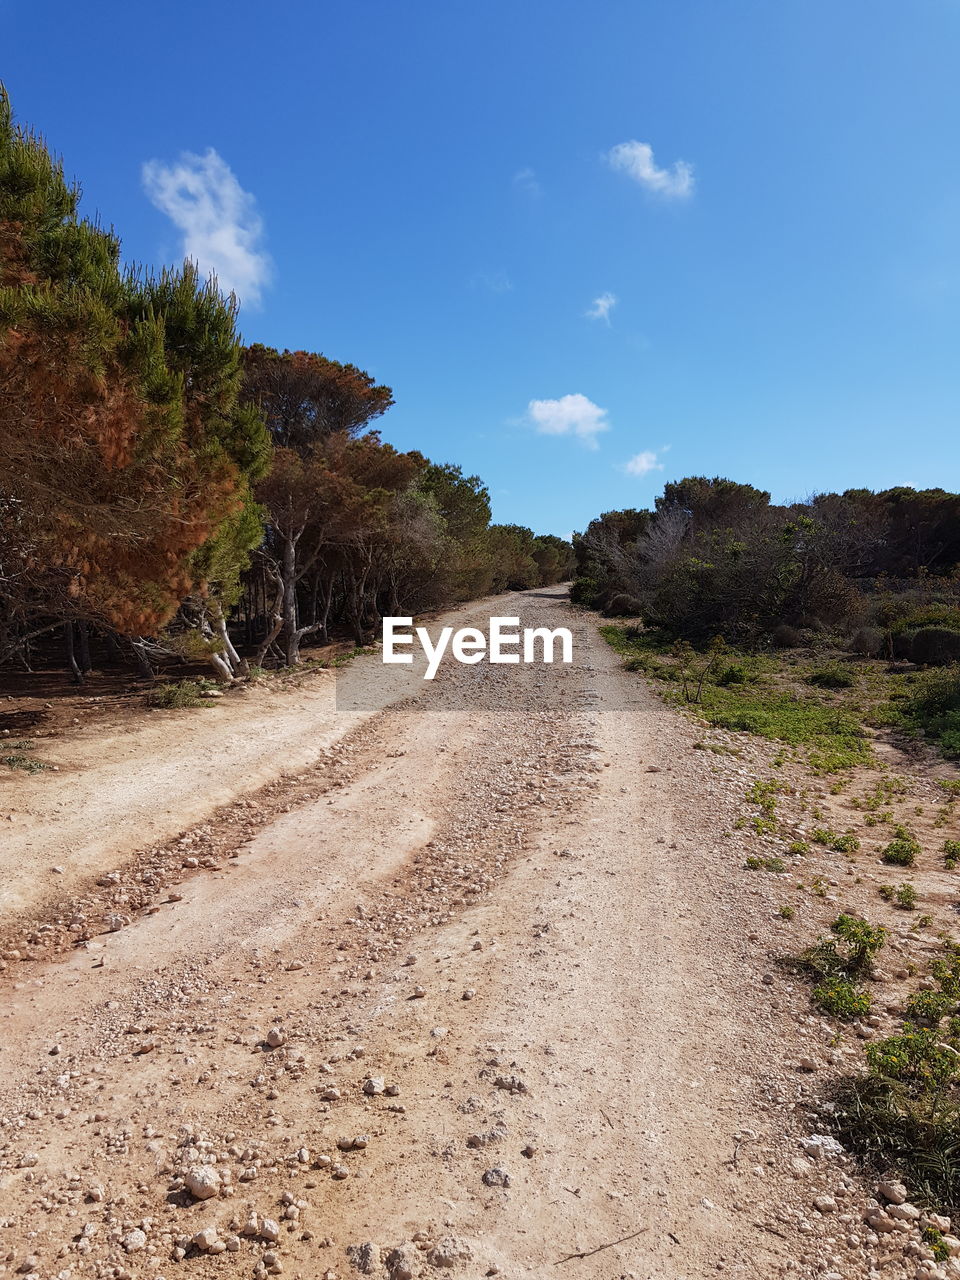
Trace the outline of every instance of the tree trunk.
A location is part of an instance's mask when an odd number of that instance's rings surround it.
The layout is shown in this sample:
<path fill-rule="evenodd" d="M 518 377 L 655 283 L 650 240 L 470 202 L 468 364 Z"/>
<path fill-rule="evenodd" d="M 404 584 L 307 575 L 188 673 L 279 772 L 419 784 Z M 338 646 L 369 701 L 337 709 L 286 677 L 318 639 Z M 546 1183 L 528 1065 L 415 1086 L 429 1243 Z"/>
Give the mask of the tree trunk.
<path fill-rule="evenodd" d="M 249 675 L 249 666 L 246 660 L 239 655 L 233 644 L 229 635 L 225 616 L 218 600 L 212 612 L 213 628 L 223 644 L 224 664 L 231 673 L 231 678 L 235 675 Z"/>
<path fill-rule="evenodd" d="M 284 599 L 284 583 L 280 574 L 271 569 L 271 573 L 277 588 L 277 594 L 270 615 L 270 620 L 267 632 L 256 652 L 254 659 L 254 666 L 261 666 L 268 652 L 272 648 L 284 625 L 283 603 Z"/>
<path fill-rule="evenodd" d="M 89 628 L 87 622 L 81 621 L 77 623 L 78 643 L 78 660 L 81 671 L 85 674 L 92 670 L 92 664 L 89 637 Z"/>
<path fill-rule="evenodd" d="M 64 625 L 65 651 L 68 665 L 72 673 L 74 683 L 80 685 L 84 684 L 84 676 L 76 660 L 74 626 L 73 621 L 66 621 Z"/>
<path fill-rule="evenodd" d="M 285 540 L 283 551 L 283 626 L 285 637 L 285 648 L 287 666 L 297 665 L 300 660 L 300 635 L 297 626 L 296 541 L 288 536 Z"/>
<path fill-rule="evenodd" d="M 130 642 L 133 655 L 139 672 L 144 678 L 153 679 L 155 675 L 154 670 L 148 659 L 141 642 L 137 640 L 131 640 Z"/>
<path fill-rule="evenodd" d="M 115 632 L 110 629 L 104 633 L 104 639 L 108 652 L 111 661 L 122 663 L 124 660 L 124 653 Z"/>

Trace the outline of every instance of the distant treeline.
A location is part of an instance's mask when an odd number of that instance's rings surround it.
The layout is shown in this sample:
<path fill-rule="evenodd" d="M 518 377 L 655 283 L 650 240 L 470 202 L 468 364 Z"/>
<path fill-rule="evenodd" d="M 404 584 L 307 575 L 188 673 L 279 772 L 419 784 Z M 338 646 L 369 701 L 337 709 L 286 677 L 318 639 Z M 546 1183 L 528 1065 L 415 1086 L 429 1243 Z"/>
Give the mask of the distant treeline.
<path fill-rule="evenodd" d="M 923 490 L 901 487 L 879 492 L 860 489 L 817 495 L 802 503 L 772 504 L 769 493 L 725 478 L 689 477 L 667 485 L 652 509 L 605 512 L 574 538 L 577 572 L 572 598 L 610 615 L 641 615 L 645 623 L 696 643 L 718 636 L 739 644 L 795 646 L 824 637 L 859 654 L 911 660 L 923 665 L 946 665 L 960 660 L 960 495 L 939 489 Z"/>
<path fill-rule="evenodd" d="M 36 646 L 59 640 L 78 680 L 89 665 L 92 636 L 117 658 L 133 658 L 145 673 L 168 656 L 207 658 L 226 679 L 251 662 L 296 664 L 304 643 L 323 643 L 339 632 L 365 642 L 385 613 L 412 613 L 502 590 L 553 583 L 571 576 L 573 548 L 565 541 L 513 525 L 491 525 L 489 494 L 479 478 L 383 443 L 372 425 L 393 403 L 392 393 L 359 368 L 310 353 L 241 346 L 234 301 L 200 279 L 192 264 L 156 275 L 123 269 L 116 235 L 78 216 L 79 190 L 38 137 L 14 122 L 8 99 L 0 86 L 0 662 L 28 662 Z"/>

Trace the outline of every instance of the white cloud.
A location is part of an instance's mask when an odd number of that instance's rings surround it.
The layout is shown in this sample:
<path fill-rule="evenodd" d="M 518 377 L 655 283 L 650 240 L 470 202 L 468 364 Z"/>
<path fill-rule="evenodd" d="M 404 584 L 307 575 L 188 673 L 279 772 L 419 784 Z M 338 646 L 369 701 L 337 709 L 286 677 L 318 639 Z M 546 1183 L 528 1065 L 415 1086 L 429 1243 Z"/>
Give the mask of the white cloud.
<path fill-rule="evenodd" d="M 530 400 L 527 411 L 527 418 L 539 433 L 549 435 L 571 435 L 582 440 L 591 448 L 597 448 L 596 435 L 609 429 L 606 410 L 595 404 L 584 395 L 578 393 L 566 395 L 557 399 Z"/>
<path fill-rule="evenodd" d="M 478 272 L 471 280 L 472 287 L 496 294 L 501 294 L 513 291 L 514 284 L 503 269 L 492 272 Z"/>
<path fill-rule="evenodd" d="M 586 318 L 602 321 L 608 325 L 610 324 L 610 314 L 618 301 L 616 295 L 608 291 L 601 294 L 592 301 L 590 308 L 585 312 Z"/>
<path fill-rule="evenodd" d="M 229 166 L 214 149 L 210 148 L 202 155 L 183 152 L 177 162 L 169 165 L 157 160 L 146 161 L 142 169 L 143 186 L 152 203 L 170 218 L 183 234 L 182 254 L 196 263 L 202 275 L 215 274 L 221 288 L 227 292 L 233 291 L 246 303 L 256 306 L 271 275 L 271 262 L 261 243 L 263 228 L 254 197 L 242 188 Z"/>
<path fill-rule="evenodd" d="M 539 196 L 542 191 L 541 186 L 535 172 L 532 168 L 524 168 L 516 173 L 513 178 L 513 184 L 516 188 L 525 192 L 533 196 Z"/>
<path fill-rule="evenodd" d="M 615 146 L 607 153 L 606 158 L 611 167 L 624 173 L 651 192 L 670 198 L 687 198 L 693 193 L 694 181 L 692 166 L 683 160 L 677 160 L 669 170 L 656 166 L 652 147 L 646 143 L 632 140 Z"/>
<path fill-rule="evenodd" d="M 650 450 L 646 450 L 639 453 L 630 458 L 623 466 L 623 470 L 629 475 L 636 477 L 643 477 L 655 470 L 663 470 L 664 464 L 658 461 L 658 452 Z"/>

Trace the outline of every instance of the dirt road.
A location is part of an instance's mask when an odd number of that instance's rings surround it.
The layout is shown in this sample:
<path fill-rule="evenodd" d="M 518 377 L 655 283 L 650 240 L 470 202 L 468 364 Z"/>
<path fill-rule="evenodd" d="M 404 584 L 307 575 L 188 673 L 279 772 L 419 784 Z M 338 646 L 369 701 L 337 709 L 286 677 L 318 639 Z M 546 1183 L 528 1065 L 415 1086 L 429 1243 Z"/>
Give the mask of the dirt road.
<path fill-rule="evenodd" d="M 735 763 L 693 749 L 700 731 L 661 705 L 556 590 L 497 600 L 496 612 L 575 631 L 574 667 L 465 667 L 448 661 L 419 699 L 360 716 L 334 747 L 327 726 L 310 749 L 307 719 L 297 728 L 298 773 L 253 799 L 243 824 L 187 831 L 162 864 L 119 858 L 101 893 L 127 911 L 61 958 L 8 961 L 0 1037 L 5 1088 L 0 1109 L 0 1270 L 50 1278 L 293 1274 L 302 1277 L 559 1276 L 691 1280 L 721 1272 L 744 1277 L 868 1275 L 848 1226 L 808 1220 L 815 1179 L 799 1185 L 789 1171 L 806 1090 L 790 1060 L 808 1019 L 784 1008 L 784 979 L 773 976 L 754 901 L 729 870 L 743 855 L 720 835 L 731 826 L 744 787 Z M 117 851 L 129 851 L 129 831 L 120 823 Z"/>

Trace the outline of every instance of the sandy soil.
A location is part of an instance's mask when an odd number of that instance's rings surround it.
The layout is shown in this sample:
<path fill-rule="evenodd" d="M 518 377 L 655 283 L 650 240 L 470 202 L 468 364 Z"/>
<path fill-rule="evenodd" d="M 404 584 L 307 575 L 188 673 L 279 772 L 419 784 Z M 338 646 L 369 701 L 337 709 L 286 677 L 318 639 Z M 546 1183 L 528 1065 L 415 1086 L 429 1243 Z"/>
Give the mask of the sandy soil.
<path fill-rule="evenodd" d="M 808 998 L 772 960 L 785 949 L 774 894 L 742 870 L 745 844 L 729 835 L 755 767 L 748 759 L 696 750 L 704 732 L 662 705 L 555 591 L 501 598 L 475 615 L 520 613 L 524 625 L 569 625 L 576 635 L 573 668 L 446 665 L 415 702 L 401 700 L 339 718 L 326 685 L 236 707 L 167 716 L 121 742 L 90 742 L 94 758 L 80 770 L 84 734 L 70 747 L 78 771 L 57 778 L 63 823 L 39 833 L 53 811 L 31 784 L 32 823 L 17 832 L 12 901 L 35 912 L 31 935 L 5 951 L 0 1118 L 0 1272 L 62 1278 L 293 1274 L 302 1277 L 560 1276 L 694 1280 L 720 1272 L 741 1277 L 906 1275 L 901 1254 L 863 1236 L 864 1186 L 845 1157 L 806 1159 L 799 1144 L 821 1130 L 814 1077 L 797 1067 L 800 1052 L 826 1054 L 833 1031 L 810 1016 Z M 215 1194 L 201 1200 L 184 1188 L 206 1170 Z M 383 676 L 376 656 L 358 660 L 356 681 Z M 60 843 L 64 874 L 35 885 Z M 814 1199 L 829 1192 L 838 1211 L 814 1211 Z M 226 732 L 207 728 L 223 712 Z"/>
<path fill-rule="evenodd" d="M 35 756 L 58 774 L 0 771 L 0 840 L 4 857 L 0 879 L 0 921 L 33 910 L 51 894 L 63 897 L 138 849 L 186 830 L 236 799 L 280 778 L 296 774 L 375 711 L 406 695 L 409 687 L 398 670 L 377 664 L 377 680 L 364 680 L 360 710 L 338 707 L 336 685 L 356 679 L 352 670 L 311 670 L 307 675 L 240 686 L 202 710 L 168 711 L 75 694 L 56 707 L 37 698 L 19 700 L 40 718 L 49 709 L 53 736 L 40 738 Z M 448 614 L 444 622 L 460 626 L 464 610 Z M 482 603 L 491 612 L 497 612 L 496 597 Z M 12 724 L 18 717 L 4 707 Z"/>

